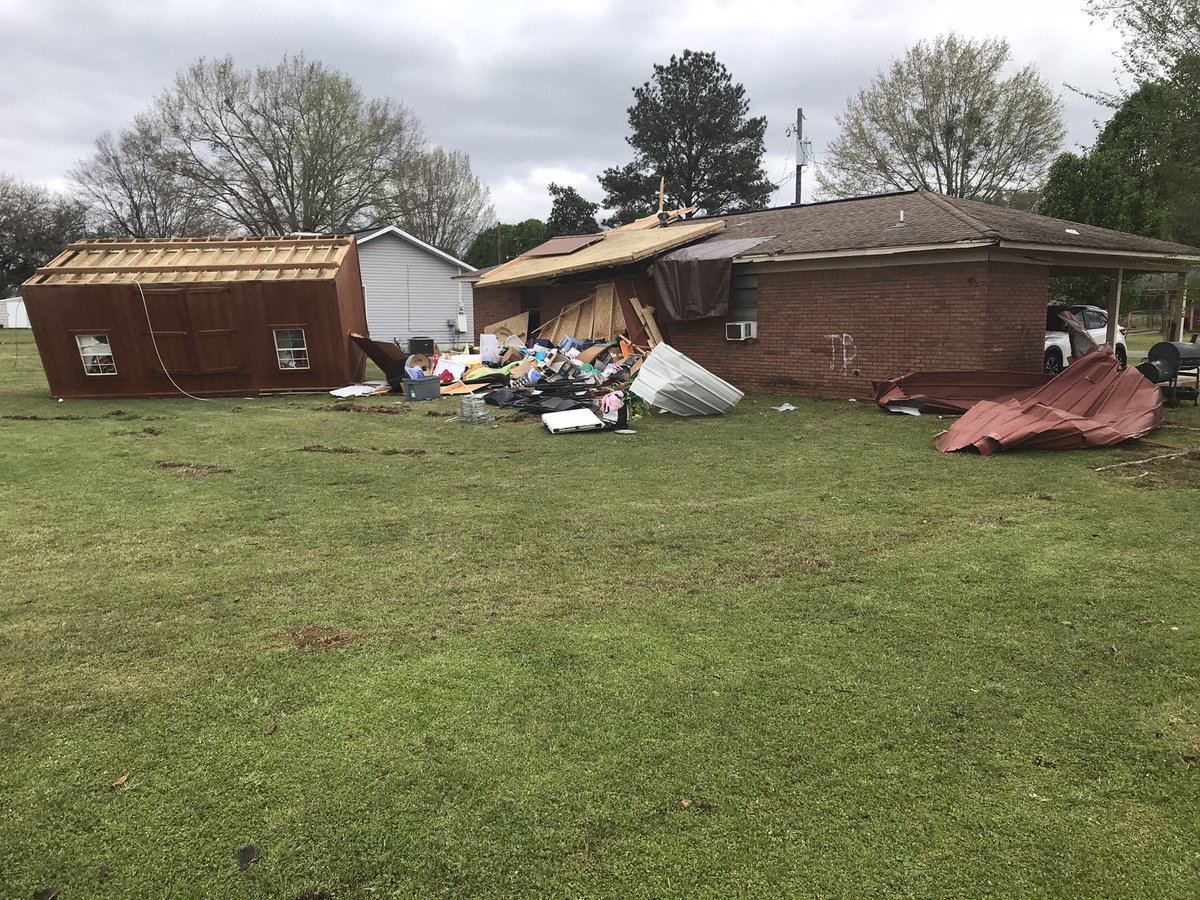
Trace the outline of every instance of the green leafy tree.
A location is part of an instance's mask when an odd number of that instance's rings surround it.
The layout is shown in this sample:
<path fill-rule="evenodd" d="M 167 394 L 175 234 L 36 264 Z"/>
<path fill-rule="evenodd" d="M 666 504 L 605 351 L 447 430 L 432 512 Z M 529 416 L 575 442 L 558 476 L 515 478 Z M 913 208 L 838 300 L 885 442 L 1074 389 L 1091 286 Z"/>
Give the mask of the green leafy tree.
<path fill-rule="evenodd" d="M 1179 61 L 1186 57 L 1200 55 L 1200 4 L 1193 0 L 1086 0 L 1085 9 L 1094 19 L 1112 23 L 1124 38 L 1123 67 L 1140 83 L 1162 79 L 1174 70 Z M 1118 101 L 1109 95 L 1100 95 L 1101 99 L 1109 99 L 1115 106 Z"/>
<path fill-rule="evenodd" d="M 480 232 L 469 247 L 463 260 L 477 269 L 486 268 L 512 259 L 524 252 L 544 242 L 549 236 L 546 223 L 536 219 L 528 219 L 516 224 L 497 224 Z M 498 243 L 497 230 L 501 238 Z"/>
<path fill-rule="evenodd" d="M 628 110 L 631 133 L 626 142 L 634 149 L 634 159 L 624 166 L 606 169 L 598 179 L 605 192 L 604 206 L 615 211 L 606 224 L 623 224 L 657 210 L 660 178 L 665 178 L 666 197 L 671 207 L 699 206 L 711 214 L 765 207 L 776 187 L 767 177 L 760 163 L 764 152 L 765 117 L 748 117 L 749 104 L 743 84 L 733 82 L 729 73 L 713 53 L 685 50 L 681 56 L 672 56 L 667 65 L 654 65 L 651 80 L 634 89 L 635 103 Z"/>
<path fill-rule="evenodd" d="M 1031 64 L 1005 77 L 1011 54 L 1009 43 L 1001 38 L 976 41 L 950 34 L 916 44 L 849 100 L 838 121 L 842 133 L 827 147 L 825 159 L 816 173 L 820 192 L 827 197 L 845 197 L 896 190 L 923 189 L 986 202 L 1038 185 L 1065 138 L 1060 101 Z"/>
<path fill-rule="evenodd" d="M 1194 245 L 1200 244 L 1200 143 L 1195 139 L 1200 132 L 1200 57 L 1190 55 L 1178 61 L 1170 77 L 1144 83 L 1124 100 L 1099 135 L 1093 149 L 1082 155 L 1064 154 L 1053 165 L 1037 210 L 1042 214 Z"/>
<path fill-rule="evenodd" d="M 600 204 L 585 200 L 573 187 L 550 183 L 547 188 L 552 200 L 552 208 L 546 224 L 548 236 L 592 234 L 601 230 L 596 218 Z"/>

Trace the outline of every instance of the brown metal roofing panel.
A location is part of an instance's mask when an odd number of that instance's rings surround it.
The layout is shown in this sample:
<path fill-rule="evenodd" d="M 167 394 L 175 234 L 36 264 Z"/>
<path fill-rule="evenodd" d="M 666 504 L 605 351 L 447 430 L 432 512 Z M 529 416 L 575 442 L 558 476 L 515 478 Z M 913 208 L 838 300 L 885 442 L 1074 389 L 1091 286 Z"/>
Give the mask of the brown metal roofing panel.
<path fill-rule="evenodd" d="M 984 400 L 977 403 L 934 442 L 938 450 L 947 452 L 974 447 L 985 456 L 1003 449 L 1063 449 L 1109 446 L 1144 435 L 1163 422 L 1162 397 L 1157 387 L 1134 369 L 1122 369 L 1108 348 L 1087 354 L 1071 364 L 1042 387 L 1005 400 Z"/>
<path fill-rule="evenodd" d="M 32 285 L 97 284 L 157 284 L 216 283 L 267 280 L 326 280 L 334 277 L 353 243 L 353 236 L 333 237 L 249 238 L 89 241 L 74 242 L 25 283 Z"/>
<path fill-rule="evenodd" d="M 593 234 L 591 235 L 561 236 L 552 238 L 523 254 L 526 257 L 538 257 L 567 255 L 603 239 L 604 234 Z"/>
<path fill-rule="evenodd" d="M 918 406 L 922 412 L 954 414 L 962 414 L 979 402 L 986 400 L 995 401 L 1017 398 L 1046 384 L 1052 376 L 1040 373 L 1034 374 L 1011 372 L 979 371 L 961 372 L 921 372 L 907 374 L 891 380 L 874 382 L 877 404 L 884 408 L 891 406 Z"/>

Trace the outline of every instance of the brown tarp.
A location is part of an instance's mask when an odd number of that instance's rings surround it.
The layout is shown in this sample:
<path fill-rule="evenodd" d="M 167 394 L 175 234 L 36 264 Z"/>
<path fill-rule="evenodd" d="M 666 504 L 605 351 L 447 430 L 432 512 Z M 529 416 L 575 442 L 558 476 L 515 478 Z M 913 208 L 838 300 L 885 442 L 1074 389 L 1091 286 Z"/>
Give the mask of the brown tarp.
<path fill-rule="evenodd" d="M 935 447 L 944 453 L 973 447 L 986 456 L 1004 449 L 1068 449 L 1109 446 L 1147 434 L 1163 422 L 1162 398 L 1158 388 L 1134 369 L 1121 369 L 1110 348 L 1085 354 L 1039 388 L 1022 391 L 1005 399 L 980 399 L 952 427 L 935 437 Z"/>
<path fill-rule="evenodd" d="M 769 239 L 764 237 L 732 240 L 711 240 L 667 253 L 655 261 L 652 270 L 658 302 L 658 311 L 665 321 L 687 321 L 727 315 L 729 310 L 730 284 L 733 258 Z"/>

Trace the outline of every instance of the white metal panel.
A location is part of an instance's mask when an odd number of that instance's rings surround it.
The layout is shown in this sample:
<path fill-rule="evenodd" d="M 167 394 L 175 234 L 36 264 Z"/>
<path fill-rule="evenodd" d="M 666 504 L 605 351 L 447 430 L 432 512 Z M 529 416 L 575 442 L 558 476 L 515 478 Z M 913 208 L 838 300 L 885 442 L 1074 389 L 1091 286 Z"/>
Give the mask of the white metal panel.
<path fill-rule="evenodd" d="M 681 416 L 723 414 L 737 404 L 743 396 L 741 391 L 708 371 L 685 355 L 663 342 L 655 346 L 639 371 L 631 387 L 632 392 L 656 407 Z"/>
<path fill-rule="evenodd" d="M 429 336 L 445 348 L 471 341 L 474 333 L 473 308 L 470 285 L 452 282 L 450 278 L 465 271 L 437 255 L 389 233 L 381 235 L 359 245 L 359 258 L 365 297 L 369 332 L 373 339 L 383 341 L 399 340 L 403 344 L 412 336 Z M 456 334 L 448 323 L 457 319 L 460 301 L 465 309 L 467 332 Z"/>

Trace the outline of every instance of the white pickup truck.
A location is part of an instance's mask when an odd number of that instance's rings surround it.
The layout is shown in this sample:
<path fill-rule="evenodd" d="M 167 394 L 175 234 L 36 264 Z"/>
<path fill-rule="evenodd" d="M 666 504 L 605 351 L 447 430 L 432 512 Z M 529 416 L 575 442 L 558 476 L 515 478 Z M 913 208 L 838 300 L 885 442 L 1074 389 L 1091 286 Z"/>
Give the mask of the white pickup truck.
<path fill-rule="evenodd" d="M 1069 335 L 1063 326 L 1060 314 L 1064 312 L 1071 313 L 1081 324 L 1098 346 L 1104 346 L 1107 339 L 1107 312 L 1099 307 L 1088 305 L 1052 305 L 1047 308 L 1047 320 L 1044 349 L 1044 372 L 1051 374 L 1059 373 L 1068 364 L 1072 353 Z M 1114 352 L 1123 370 L 1127 364 L 1127 352 L 1124 327 L 1118 326 Z"/>

